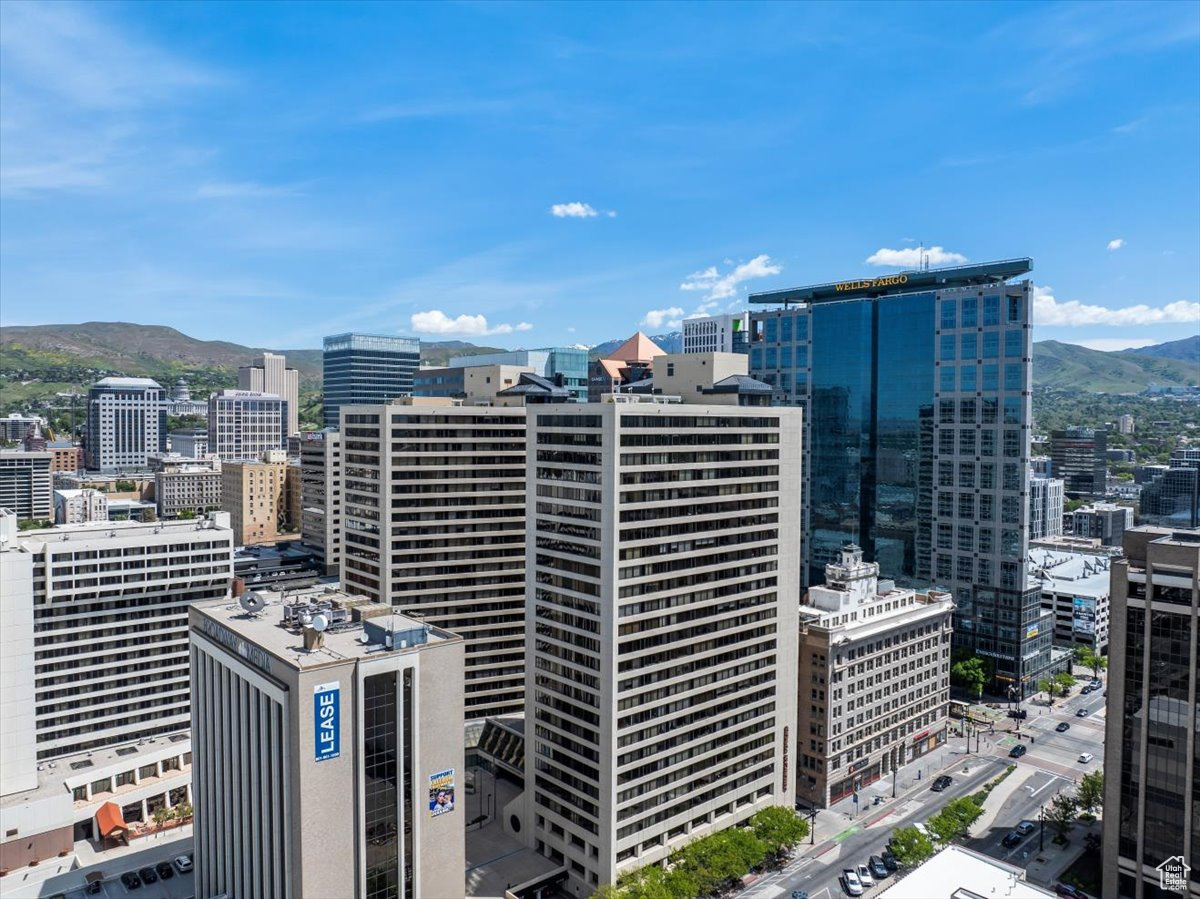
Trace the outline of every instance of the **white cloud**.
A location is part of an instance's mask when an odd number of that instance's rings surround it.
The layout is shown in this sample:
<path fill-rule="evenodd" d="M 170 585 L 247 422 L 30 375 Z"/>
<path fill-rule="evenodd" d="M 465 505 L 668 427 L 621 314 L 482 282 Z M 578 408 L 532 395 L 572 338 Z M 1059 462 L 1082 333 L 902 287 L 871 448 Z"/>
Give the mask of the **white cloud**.
<path fill-rule="evenodd" d="M 597 210 L 589 204 L 580 202 L 565 203 L 553 204 L 550 208 L 550 212 L 553 216 L 561 218 L 590 218 L 602 215 L 611 218 L 617 217 L 617 210 Z"/>
<path fill-rule="evenodd" d="M 1124 239 L 1119 238 L 1108 241 L 1107 248 L 1110 251 L 1115 251 L 1121 249 L 1125 243 Z"/>
<path fill-rule="evenodd" d="M 411 329 L 416 333 L 441 335 L 482 336 L 496 335 L 531 330 L 533 326 L 529 323 L 522 322 L 515 325 L 505 324 L 489 326 L 485 316 L 464 314 L 451 318 L 438 309 L 412 314 L 410 318 Z"/>
<path fill-rule="evenodd" d="M 679 285 L 681 290 L 700 290 L 707 291 L 705 300 L 714 301 L 735 296 L 738 289 L 737 285 L 744 281 L 779 274 L 783 267 L 773 262 L 767 254 L 760 254 L 749 261 L 737 266 L 725 274 L 721 274 L 715 265 L 691 274 Z M 707 303 L 702 305 L 698 311 L 713 307 Z"/>
<path fill-rule="evenodd" d="M 926 248 L 914 247 L 899 249 L 881 248 L 865 260 L 867 264 L 879 266 L 911 268 L 918 268 L 926 259 L 930 265 L 937 266 L 962 264 L 968 261 L 967 257 L 959 253 L 947 251 L 942 247 L 935 246 Z"/>
<path fill-rule="evenodd" d="M 1181 300 L 1158 307 L 1141 304 L 1113 309 L 1097 305 L 1085 304 L 1077 300 L 1059 302 L 1053 295 L 1053 288 L 1034 286 L 1034 324 L 1052 326 L 1073 326 L 1096 325 L 1123 326 L 1150 325 L 1168 323 L 1182 323 L 1200 326 L 1200 303 Z"/>
<path fill-rule="evenodd" d="M 666 309 L 650 310 L 644 315 L 640 325 L 654 329 L 661 328 L 665 323 L 668 327 L 675 328 L 680 327 L 680 320 L 684 313 L 682 307 L 670 307 Z"/>

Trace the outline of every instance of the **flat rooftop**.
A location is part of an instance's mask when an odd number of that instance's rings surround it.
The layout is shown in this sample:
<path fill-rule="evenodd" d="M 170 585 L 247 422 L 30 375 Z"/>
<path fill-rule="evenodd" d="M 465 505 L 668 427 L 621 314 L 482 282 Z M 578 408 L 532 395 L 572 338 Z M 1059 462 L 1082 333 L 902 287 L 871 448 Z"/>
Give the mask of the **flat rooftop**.
<path fill-rule="evenodd" d="M 913 292 L 973 286 L 1002 284 L 1008 279 L 1030 272 L 1034 264 L 1028 256 L 1014 259 L 920 271 L 909 271 L 766 292 L 752 293 L 747 297 L 750 305 L 808 303 L 832 300 L 869 298 Z"/>
<path fill-rule="evenodd" d="M 1027 587 L 1048 591 L 1071 592 L 1090 597 L 1108 596 L 1110 592 L 1110 575 L 1111 557 L 1103 554 L 1053 550 L 1031 546 L 1027 560 Z"/>
<path fill-rule="evenodd" d="M 262 650 L 289 667 L 302 671 L 358 659 L 376 658 L 382 653 L 419 651 L 421 646 L 463 640 L 460 636 L 402 614 L 393 607 L 372 602 L 365 597 L 352 595 L 325 584 L 282 592 L 263 590 L 246 591 L 262 600 L 261 612 L 248 612 L 239 600 L 221 600 L 192 604 L 191 609 Z M 329 624 L 319 647 L 307 650 L 300 616 L 305 613 L 323 612 Z M 384 634 L 393 635 L 392 647 L 385 645 Z"/>
<path fill-rule="evenodd" d="M 878 895 L 877 899 L 982 899 L 1001 895 L 1007 899 L 1038 899 L 1055 896 L 1053 893 L 1026 882 L 1023 870 L 959 846 L 948 846 Z"/>

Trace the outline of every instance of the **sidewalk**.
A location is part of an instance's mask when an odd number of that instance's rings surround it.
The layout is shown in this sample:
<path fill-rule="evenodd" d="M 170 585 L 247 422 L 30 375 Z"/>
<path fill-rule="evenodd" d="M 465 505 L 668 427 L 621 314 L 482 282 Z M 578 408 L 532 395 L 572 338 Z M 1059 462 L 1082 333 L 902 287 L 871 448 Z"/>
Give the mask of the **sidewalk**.
<path fill-rule="evenodd" d="M 995 820 L 1006 801 L 1032 777 L 1038 773 L 1035 769 L 1018 767 L 989 793 L 983 805 L 983 813 L 972 826 L 969 832 L 969 837 L 976 838 L 984 835 Z"/>
<path fill-rule="evenodd" d="M 1065 847 L 1052 842 L 1052 831 L 1047 827 L 1043 852 L 1031 851 L 1026 866 L 1027 879 L 1031 882 L 1050 887 L 1060 878 L 1062 874 L 1084 851 L 1086 836 L 1090 833 L 1101 836 L 1101 818 L 1089 824 L 1077 822 L 1068 835 L 1069 843 Z M 1031 846 L 1036 846 L 1036 837 L 1030 840 Z"/>
<path fill-rule="evenodd" d="M 856 807 L 851 798 L 844 799 L 828 808 L 817 810 L 815 833 L 818 842 L 814 845 L 807 843 L 797 847 L 796 856 L 817 858 L 836 847 L 851 834 L 876 824 L 912 799 L 912 795 L 943 773 L 955 776 L 973 772 L 982 765 L 988 765 L 998 761 L 992 756 L 964 752 L 965 740 L 955 739 L 900 769 L 896 781 L 896 798 L 891 798 L 892 778 L 887 776 L 860 791 L 860 804 Z M 885 797 L 879 805 L 871 805 L 875 794 Z M 1014 779 L 1012 774 L 1005 782 Z M 981 742 L 981 748 L 988 748 Z"/>

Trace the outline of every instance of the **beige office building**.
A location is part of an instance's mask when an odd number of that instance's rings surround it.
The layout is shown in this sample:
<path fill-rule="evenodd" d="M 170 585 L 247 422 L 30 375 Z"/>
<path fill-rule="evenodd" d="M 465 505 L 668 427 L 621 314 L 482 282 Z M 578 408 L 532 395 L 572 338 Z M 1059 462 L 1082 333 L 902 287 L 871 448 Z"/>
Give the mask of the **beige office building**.
<path fill-rule="evenodd" d="M 281 527 L 285 521 L 286 487 L 290 467 L 284 450 L 273 450 L 264 453 L 262 461 L 224 463 L 221 469 L 221 508 L 230 514 L 235 539 L 239 546 L 275 542 L 279 537 Z"/>
<path fill-rule="evenodd" d="M 461 635 L 466 642 L 466 717 L 471 720 L 520 712 L 524 706 L 525 598 L 525 407 L 456 406 L 449 398 L 403 398 L 387 405 L 341 407 L 344 536 L 341 580 L 348 591 L 360 593 Z"/>
<path fill-rule="evenodd" d="M 861 548 L 850 544 L 842 549 L 840 561 L 826 565 L 826 584 L 812 587 L 800 609 L 797 752 L 799 769 L 797 797 L 812 807 L 826 807 L 871 785 L 947 741 L 953 603 L 949 593 L 897 588 L 893 580 L 880 580 L 878 563 L 865 563 Z"/>
<path fill-rule="evenodd" d="M 1167 895 L 1200 899 L 1200 530 L 1142 526 L 1123 532 L 1124 559 L 1111 562 L 1111 619 L 1104 764 L 1103 896 L 1124 899 L 1158 899 Z"/>
<path fill-rule="evenodd" d="M 64 489 L 54 491 L 54 503 L 55 507 L 54 522 L 58 524 L 81 524 L 96 521 L 108 521 L 108 506 L 106 494 L 93 489 Z"/>
<path fill-rule="evenodd" d="M 298 370 L 286 367 L 286 355 L 265 352 L 256 358 L 253 365 L 240 367 L 238 373 L 238 385 L 240 390 L 276 395 L 283 398 L 287 405 L 286 434 L 290 436 L 299 433 L 298 420 L 299 378 Z"/>
<path fill-rule="evenodd" d="M 800 410 L 678 404 L 624 394 L 604 403 L 529 406 L 527 577 L 526 738 L 522 839 L 570 873 L 569 893 L 585 895 L 637 868 L 659 862 L 692 840 L 743 822 L 765 806 L 793 806 L 795 790 L 796 679 L 799 585 Z"/>
<path fill-rule="evenodd" d="M 454 899 L 465 894 L 465 814 L 462 735 L 463 642 L 460 637 L 354 596 L 315 591 L 305 596 L 266 596 L 262 612 L 250 614 L 225 602 L 195 607 L 191 615 L 196 891 L 201 896 L 225 895 L 242 899 L 301 899 L 307 897 Z"/>
<path fill-rule="evenodd" d="M 313 551 L 322 564 L 326 575 L 340 574 L 342 543 L 342 480 L 341 435 L 337 430 L 327 429 L 314 432 L 305 432 L 299 442 L 301 473 L 301 505 L 300 524 L 303 543 Z"/>

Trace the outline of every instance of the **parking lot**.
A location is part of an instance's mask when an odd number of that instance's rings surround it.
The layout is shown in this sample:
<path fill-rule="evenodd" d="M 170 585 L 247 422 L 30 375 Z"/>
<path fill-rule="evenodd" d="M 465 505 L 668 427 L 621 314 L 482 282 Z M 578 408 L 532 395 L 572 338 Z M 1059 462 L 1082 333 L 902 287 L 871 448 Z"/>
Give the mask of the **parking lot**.
<path fill-rule="evenodd" d="M 179 856 L 192 854 L 192 839 L 188 837 L 152 845 L 135 851 L 125 850 L 91 865 L 51 877 L 45 880 L 22 883 L 4 883 L 0 895 L 5 899 L 53 899 L 58 896 L 67 899 L 125 899 L 130 896 L 139 899 L 188 899 L 195 896 L 194 873 L 180 873 L 173 868 L 171 877 L 133 888 L 126 887 L 120 879 L 123 874 L 136 872 L 147 867 L 153 868 L 163 862 L 169 863 Z M 98 872 L 104 876 L 99 891 L 94 894 L 85 891 L 88 876 Z"/>

